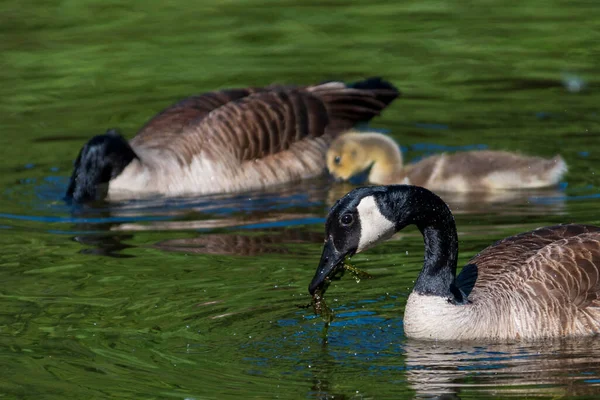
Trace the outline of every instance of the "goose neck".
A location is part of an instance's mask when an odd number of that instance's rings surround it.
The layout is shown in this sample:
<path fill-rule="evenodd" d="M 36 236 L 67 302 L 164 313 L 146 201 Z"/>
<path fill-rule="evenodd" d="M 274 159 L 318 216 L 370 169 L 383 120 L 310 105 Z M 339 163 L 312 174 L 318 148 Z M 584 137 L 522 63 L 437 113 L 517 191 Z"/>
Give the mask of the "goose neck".
<path fill-rule="evenodd" d="M 445 297 L 452 296 L 452 287 L 456 275 L 458 248 L 457 234 L 454 219 L 448 207 L 439 197 L 432 195 L 419 202 L 420 206 L 416 213 L 417 217 L 416 225 L 423 235 L 425 248 L 423 268 L 416 281 L 414 291 L 419 294 L 440 296 Z"/>
<path fill-rule="evenodd" d="M 378 184 L 386 184 L 393 180 L 393 176 L 399 173 L 403 168 L 403 161 L 401 152 L 397 144 L 389 137 L 378 134 L 363 134 L 362 141 L 364 148 L 369 155 L 372 165 L 369 176 L 369 181 Z"/>

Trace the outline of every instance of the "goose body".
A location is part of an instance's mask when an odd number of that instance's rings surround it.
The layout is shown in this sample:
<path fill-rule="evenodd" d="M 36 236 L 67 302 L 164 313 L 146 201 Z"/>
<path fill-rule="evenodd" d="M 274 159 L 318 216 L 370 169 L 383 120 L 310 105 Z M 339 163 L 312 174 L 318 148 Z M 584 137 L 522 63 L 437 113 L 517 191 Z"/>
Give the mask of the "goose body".
<path fill-rule="evenodd" d="M 317 176 L 325 170 L 325 153 L 332 140 L 340 133 L 376 116 L 400 94 L 395 87 L 379 78 L 372 78 L 352 84 L 333 82 L 303 87 L 272 86 L 264 88 L 230 89 L 189 97 L 168 108 L 149 121 L 130 142 L 113 130 L 93 138 L 82 148 L 77 158 L 66 196 L 78 203 L 106 196 L 110 198 L 131 197 L 147 194 L 178 195 L 244 191 Z"/>
<path fill-rule="evenodd" d="M 424 188 L 406 185 L 368 187 L 355 189 L 339 200 L 332 208 L 326 222 L 327 237 L 320 263 L 309 289 L 312 294 L 320 289 L 326 280 L 338 272 L 345 257 L 365 250 L 390 237 L 396 232 L 411 224 L 415 224 L 424 236 L 425 255 L 423 268 L 408 299 L 404 316 L 404 330 L 407 337 L 435 340 L 475 340 L 510 341 L 514 340 L 590 336 L 600 334 L 600 227 L 589 225 L 561 225 L 542 228 L 503 239 L 488 247 L 472 258 L 457 277 L 458 242 L 454 219 L 448 207 L 438 196 Z"/>
<path fill-rule="evenodd" d="M 327 156 L 327 167 L 331 174 L 338 179 L 346 180 L 370 168 L 368 178 L 369 182 L 375 184 L 386 184 L 403 183 L 425 187 L 431 190 L 443 192 L 488 192 L 497 190 L 542 188 L 556 185 L 567 170 L 566 162 L 559 156 L 548 159 L 503 151 L 472 151 L 432 155 L 412 165 L 403 166 L 402 155 L 398 146 L 391 137 L 378 133 L 367 132 L 363 133 L 350 132 L 336 138 L 330 146 Z"/>

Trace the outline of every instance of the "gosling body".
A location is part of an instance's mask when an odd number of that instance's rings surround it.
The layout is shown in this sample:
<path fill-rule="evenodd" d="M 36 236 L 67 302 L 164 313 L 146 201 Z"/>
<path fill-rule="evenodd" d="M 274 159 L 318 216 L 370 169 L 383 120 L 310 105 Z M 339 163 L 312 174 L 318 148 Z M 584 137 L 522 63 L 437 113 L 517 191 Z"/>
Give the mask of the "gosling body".
<path fill-rule="evenodd" d="M 562 157 L 558 156 L 548 159 L 503 151 L 490 151 L 486 150 L 439 154 L 430 156 L 414 164 L 404 166 L 401 152 L 397 144 L 388 136 L 379 133 L 367 132 L 363 133 L 349 132 L 335 139 L 328 150 L 327 165 L 329 172 L 335 177 L 341 180 L 347 180 L 365 170 L 369 170 L 368 181 L 374 184 L 392 184 L 399 183 L 416 185 L 440 192 L 487 192 L 503 190 L 544 188 L 556 185 L 567 171 L 567 166 Z"/>

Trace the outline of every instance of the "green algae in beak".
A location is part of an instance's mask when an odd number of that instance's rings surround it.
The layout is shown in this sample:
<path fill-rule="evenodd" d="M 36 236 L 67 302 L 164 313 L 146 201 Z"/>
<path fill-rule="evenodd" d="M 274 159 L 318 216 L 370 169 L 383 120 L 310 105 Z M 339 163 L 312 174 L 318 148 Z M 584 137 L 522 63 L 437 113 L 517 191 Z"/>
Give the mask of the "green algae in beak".
<path fill-rule="evenodd" d="M 347 258 L 344 262 L 344 270 L 349 271 L 355 279 L 358 284 L 362 279 L 368 279 L 372 278 L 372 276 L 366 272 L 363 271 L 357 268 L 350 264 L 348 259 Z"/>
<path fill-rule="evenodd" d="M 323 334 L 324 343 L 327 343 L 327 335 L 329 327 L 334 318 L 333 310 L 327 306 L 325 299 L 325 294 L 331 282 L 330 278 L 326 278 L 324 281 L 322 286 L 316 289 L 312 297 L 312 304 L 315 315 L 320 315 L 325 323 Z M 347 257 L 344 261 L 342 272 L 342 274 L 347 270 L 354 278 L 358 284 L 363 279 L 369 279 L 373 276 L 361 270 L 360 270 L 349 263 L 349 258 Z"/>

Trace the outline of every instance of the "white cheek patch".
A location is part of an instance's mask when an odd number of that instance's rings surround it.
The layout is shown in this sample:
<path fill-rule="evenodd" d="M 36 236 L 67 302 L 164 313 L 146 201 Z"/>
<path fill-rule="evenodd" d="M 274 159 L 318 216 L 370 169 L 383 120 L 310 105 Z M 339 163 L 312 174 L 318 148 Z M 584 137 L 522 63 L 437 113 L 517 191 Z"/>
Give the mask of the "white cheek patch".
<path fill-rule="evenodd" d="M 384 216 L 380 211 L 373 196 L 367 196 L 361 200 L 357 207 L 361 227 L 360 238 L 357 250 L 358 253 L 374 245 L 391 237 L 395 232 L 395 224 Z"/>

